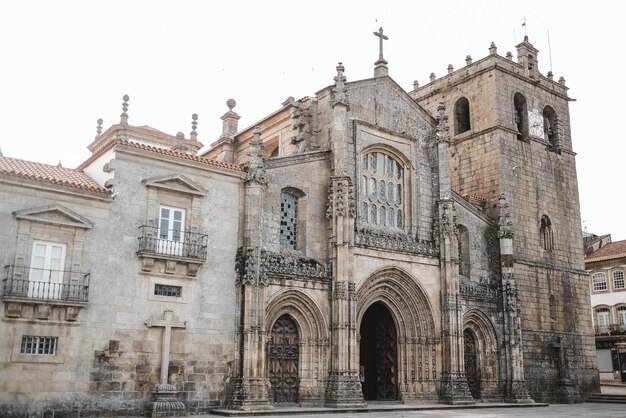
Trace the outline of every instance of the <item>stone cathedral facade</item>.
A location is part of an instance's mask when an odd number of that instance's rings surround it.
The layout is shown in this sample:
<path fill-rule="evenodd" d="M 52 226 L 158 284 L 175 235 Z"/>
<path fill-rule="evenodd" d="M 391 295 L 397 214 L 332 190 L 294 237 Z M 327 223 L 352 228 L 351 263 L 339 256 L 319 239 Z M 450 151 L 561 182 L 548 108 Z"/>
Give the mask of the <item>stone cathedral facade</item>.
<path fill-rule="evenodd" d="M 6 416 L 58 412 L 148 414 L 200 412 L 214 408 L 267 409 L 284 404 L 355 408 L 380 400 L 427 403 L 524 402 L 579 402 L 598 388 L 589 294 L 580 233 L 580 215 L 565 82 L 539 73 L 536 49 L 526 39 L 517 46 L 517 58 L 499 55 L 493 43 L 486 57 L 474 62 L 468 55 L 465 66 L 407 92 L 390 77 L 382 52 L 382 48 L 371 79 L 348 81 L 341 62 L 332 84 L 303 99 L 288 98 L 279 109 L 247 129 L 240 130 L 234 100 L 228 100 L 221 137 L 201 154 L 194 114 L 190 138 L 129 124 L 129 100 L 125 96 L 120 122 L 99 133 L 89 146 L 92 156 L 74 170 L 0 156 L 0 258 L 6 266 L 2 289 L 0 408 Z"/>

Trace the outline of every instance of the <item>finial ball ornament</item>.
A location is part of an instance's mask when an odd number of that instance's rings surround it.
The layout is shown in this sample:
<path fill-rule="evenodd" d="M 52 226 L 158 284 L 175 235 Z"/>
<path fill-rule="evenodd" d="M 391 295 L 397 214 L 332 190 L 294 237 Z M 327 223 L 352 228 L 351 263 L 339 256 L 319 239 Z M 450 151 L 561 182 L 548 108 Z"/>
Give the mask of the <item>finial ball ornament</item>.
<path fill-rule="evenodd" d="M 228 99 L 226 103 L 228 108 L 231 110 L 236 106 L 236 102 L 235 100 L 231 98 L 232 99 Z"/>

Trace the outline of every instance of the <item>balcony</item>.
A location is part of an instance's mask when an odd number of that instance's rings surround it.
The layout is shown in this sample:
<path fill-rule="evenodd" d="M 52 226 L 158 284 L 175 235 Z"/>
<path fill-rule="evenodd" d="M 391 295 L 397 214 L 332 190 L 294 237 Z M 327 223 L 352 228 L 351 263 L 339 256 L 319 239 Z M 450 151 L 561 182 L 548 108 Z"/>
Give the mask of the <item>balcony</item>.
<path fill-rule="evenodd" d="M 594 325 L 594 330 L 595 336 L 609 336 L 622 335 L 626 335 L 626 324 L 604 324 L 600 325 Z"/>
<path fill-rule="evenodd" d="M 173 274 L 181 271 L 178 266 L 186 267 L 186 275 L 195 276 L 200 265 L 206 260 L 208 235 L 192 231 L 197 228 L 188 228 L 184 230 L 161 230 L 155 226 L 147 225 L 143 225 L 139 227 L 138 249 L 137 255 L 142 259 L 142 271 L 152 271 L 156 260 L 161 260 L 165 262 L 165 273 Z"/>
<path fill-rule="evenodd" d="M 22 308 L 24 304 L 37 306 L 36 311 L 36 319 L 48 319 L 53 306 L 66 307 L 65 320 L 75 321 L 78 314 L 78 308 L 86 306 L 88 302 L 88 295 L 90 274 L 83 272 L 34 268 L 26 266 L 6 265 L 5 270 L 5 275 L 2 288 L 3 292 L 1 298 L 5 305 L 5 313 L 6 317 L 18 318 L 22 316 Z"/>

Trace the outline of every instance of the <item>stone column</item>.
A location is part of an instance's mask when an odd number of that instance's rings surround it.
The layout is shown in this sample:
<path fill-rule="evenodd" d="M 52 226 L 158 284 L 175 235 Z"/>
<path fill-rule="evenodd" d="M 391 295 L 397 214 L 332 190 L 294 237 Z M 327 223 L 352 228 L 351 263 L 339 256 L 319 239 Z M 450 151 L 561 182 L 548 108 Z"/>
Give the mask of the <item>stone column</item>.
<path fill-rule="evenodd" d="M 521 309 L 518 298 L 517 286 L 514 276 L 513 245 L 514 236 L 510 216 L 509 205 L 502 193 L 499 200 L 499 228 L 498 235 L 500 242 L 500 251 L 502 278 L 504 321 L 504 330 L 506 365 L 506 396 L 511 402 L 520 403 L 534 403 L 528 393 L 524 378 L 524 371 L 521 326 Z"/>
<path fill-rule="evenodd" d="M 452 404 L 470 404 L 475 402 L 470 393 L 464 369 L 464 350 L 462 308 L 460 301 L 459 288 L 458 232 L 456 224 L 455 207 L 451 197 L 449 158 L 449 145 L 450 141 L 447 122 L 448 118 L 445 114 L 445 105 L 441 102 L 438 107 L 438 124 L 436 130 L 438 151 L 439 197 L 438 201 L 441 285 L 443 366 L 440 395 L 442 401 Z"/>
<path fill-rule="evenodd" d="M 262 241 L 262 214 L 264 197 L 267 181 L 264 167 L 263 150 L 260 127 L 256 127 L 253 139 L 250 143 L 250 157 L 247 167 L 247 174 L 245 180 L 244 227 L 243 247 L 239 249 L 237 258 L 238 284 L 239 293 L 237 311 L 239 315 L 238 320 L 237 362 L 235 375 L 233 381 L 233 392 L 230 407 L 234 409 L 247 410 L 274 409 L 270 402 L 271 386 L 266 371 L 265 289 L 266 283 L 259 270 Z"/>
<path fill-rule="evenodd" d="M 347 122 L 347 114 L 349 107 L 347 93 L 345 86 L 344 67 L 339 63 L 335 80 L 336 84 L 333 90 L 333 121 L 331 137 L 331 144 L 333 152 L 333 175 L 330 179 L 328 209 L 327 214 L 332 226 L 331 240 L 333 273 L 332 282 L 331 311 L 331 361 L 326 394 L 325 406 L 336 407 L 365 407 L 358 371 L 356 316 L 356 296 L 353 266 L 353 254 L 355 218 L 354 184 L 349 174 L 348 151 L 348 144 L 346 132 Z"/>

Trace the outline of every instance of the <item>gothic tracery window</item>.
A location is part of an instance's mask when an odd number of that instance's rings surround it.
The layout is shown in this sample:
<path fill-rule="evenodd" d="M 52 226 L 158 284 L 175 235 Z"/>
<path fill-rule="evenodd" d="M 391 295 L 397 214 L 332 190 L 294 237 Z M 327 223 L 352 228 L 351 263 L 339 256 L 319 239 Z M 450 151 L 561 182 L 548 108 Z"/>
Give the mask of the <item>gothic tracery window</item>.
<path fill-rule="evenodd" d="M 361 218 L 365 223 L 400 228 L 404 228 L 404 168 L 398 160 L 385 153 L 376 151 L 364 154 L 362 158 L 361 205 Z"/>

